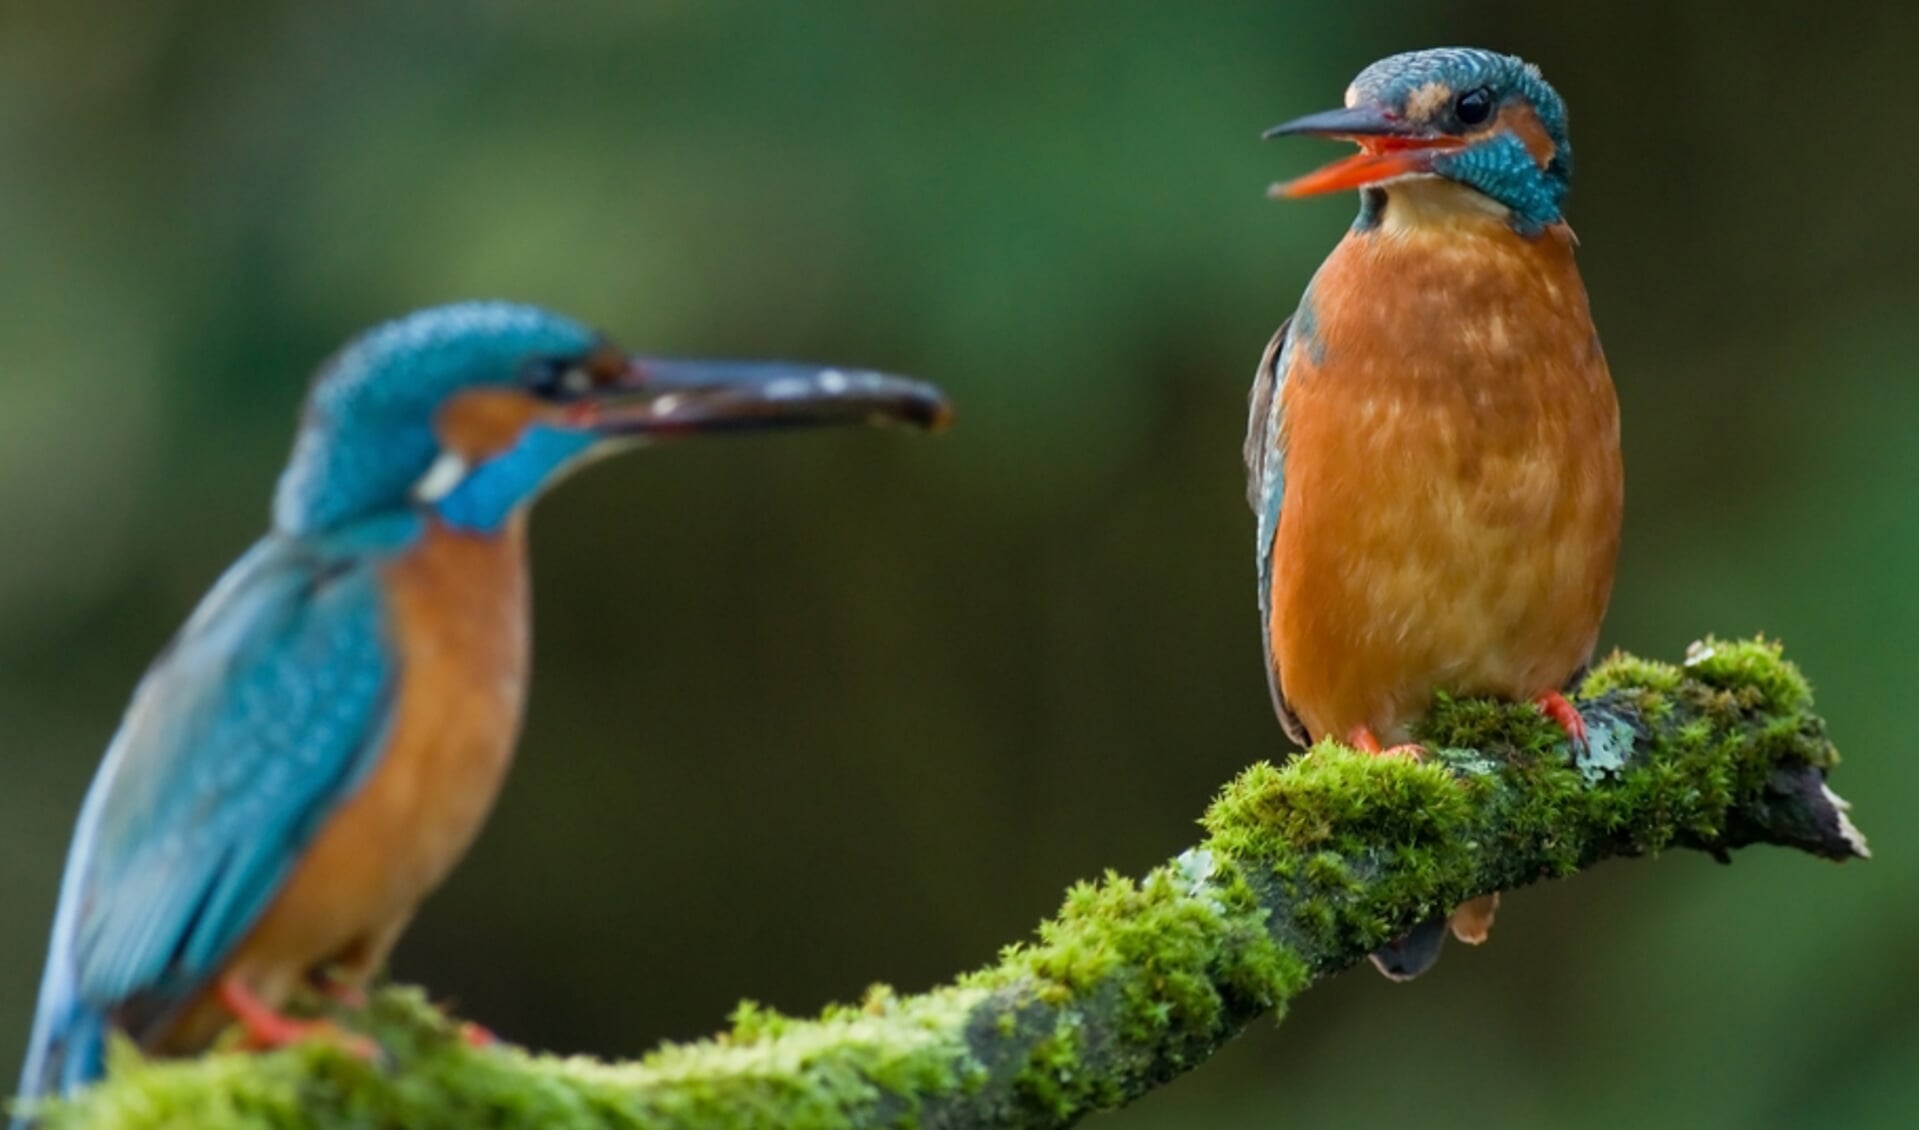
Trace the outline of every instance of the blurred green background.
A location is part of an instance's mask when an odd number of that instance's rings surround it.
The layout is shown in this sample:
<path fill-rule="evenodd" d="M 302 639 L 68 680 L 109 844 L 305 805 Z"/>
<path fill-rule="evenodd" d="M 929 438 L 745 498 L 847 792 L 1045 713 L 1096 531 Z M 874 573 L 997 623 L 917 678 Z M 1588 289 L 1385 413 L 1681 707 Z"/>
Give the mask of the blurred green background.
<path fill-rule="evenodd" d="M 135 679 L 219 571 L 258 534 L 309 369 L 354 329 L 417 306 L 482 295 L 550 304 L 651 352 L 831 359 L 936 378 L 962 409 L 948 437 L 837 433 L 687 445 L 597 467 L 546 502 L 535 524 L 538 669 L 520 762 L 486 836 L 399 949 L 395 971 L 533 1046 L 621 1056 L 712 1030 L 741 995 L 804 1012 L 882 979 L 913 990 L 987 961 L 1102 867 L 1137 873 L 1183 847 L 1212 791 L 1246 762 L 1285 753 L 1262 683 L 1238 448 L 1252 363 L 1352 214 L 1352 200 L 1269 204 L 1263 186 L 1333 156 L 1329 146 L 1257 143 L 1269 123 L 1335 104 L 1353 72 L 1384 53 L 1460 41 L 1536 60 L 1571 103 L 1579 169 L 1570 214 L 1623 403 L 1631 505 L 1608 642 L 1671 659 L 1704 632 L 1777 634 L 1812 676 L 1847 762 L 1837 778 L 1878 853 L 1860 867 L 1755 850 L 1728 869 L 1686 854 L 1511 895 L 1492 943 L 1403 988 L 1354 971 L 1104 1127 L 1241 1126 L 1912 1126 L 1919 1117 L 1919 831 L 1919 767 L 1900 725 L 1916 681 L 1919 251 L 1909 207 L 1919 160 L 1903 110 L 1919 16 L 1913 5 L 1145 2 L 250 4 L 129 0 L 0 9 L 0 856 L 0 1071 L 18 1062 L 71 819 Z"/>

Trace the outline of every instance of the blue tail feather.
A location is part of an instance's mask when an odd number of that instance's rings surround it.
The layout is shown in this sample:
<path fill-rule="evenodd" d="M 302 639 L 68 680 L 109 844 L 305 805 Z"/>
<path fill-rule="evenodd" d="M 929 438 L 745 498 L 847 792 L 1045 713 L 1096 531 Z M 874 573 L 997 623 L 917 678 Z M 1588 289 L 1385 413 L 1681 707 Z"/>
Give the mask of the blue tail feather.
<path fill-rule="evenodd" d="M 64 883 L 35 1012 L 27 1054 L 15 1100 L 11 1130 L 33 1130 L 33 1104 L 44 1099 L 68 1095 L 99 1079 L 104 1074 L 106 1045 L 110 1022 L 106 1012 L 86 1002 L 79 993 L 71 955 L 75 899 L 71 890 L 71 874 Z"/>
<path fill-rule="evenodd" d="M 36 1024 L 32 1043 L 21 1078 L 11 1130 L 31 1130 L 34 1124 L 31 1104 L 47 1098 L 69 1094 L 99 1079 L 104 1071 L 108 1024 L 106 1016 L 80 1006 L 71 1006 L 55 1017 L 43 1011 Z"/>

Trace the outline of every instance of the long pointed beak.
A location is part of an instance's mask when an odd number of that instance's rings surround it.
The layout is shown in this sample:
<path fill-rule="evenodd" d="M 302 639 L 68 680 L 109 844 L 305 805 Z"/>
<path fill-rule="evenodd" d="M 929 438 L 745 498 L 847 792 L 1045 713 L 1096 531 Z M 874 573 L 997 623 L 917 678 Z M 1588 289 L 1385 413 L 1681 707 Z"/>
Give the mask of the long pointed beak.
<path fill-rule="evenodd" d="M 570 421 L 610 437 L 661 435 L 816 426 L 898 424 L 934 431 L 949 424 L 953 410 L 943 393 L 931 384 L 881 373 L 776 362 L 696 361 L 631 357 L 619 378 L 572 402 L 566 409 Z"/>
<path fill-rule="evenodd" d="M 1363 152 L 1330 164 L 1294 180 L 1273 185 L 1268 194 L 1273 197 L 1295 197 L 1358 188 L 1431 172 L 1434 161 L 1447 151 L 1463 147 L 1465 140 L 1407 121 L 1384 106 L 1363 104 L 1309 115 L 1270 128 L 1261 135 L 1265 139 L 1303 135 L 1351 140 L 1360 144 Z"/>

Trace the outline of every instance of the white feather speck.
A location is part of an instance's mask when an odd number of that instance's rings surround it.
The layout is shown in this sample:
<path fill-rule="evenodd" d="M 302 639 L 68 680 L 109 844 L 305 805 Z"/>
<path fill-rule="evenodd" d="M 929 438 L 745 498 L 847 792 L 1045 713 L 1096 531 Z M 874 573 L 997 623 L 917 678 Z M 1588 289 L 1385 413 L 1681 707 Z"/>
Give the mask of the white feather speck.
<path fill-rule="evenodd" d="M 470 469 L 469 461 L 457 452 L 443 451 L 415 485 L 413 493 L 418 500 L 425 502 L 435 502 L 445 497 L 464 480 Z"/>

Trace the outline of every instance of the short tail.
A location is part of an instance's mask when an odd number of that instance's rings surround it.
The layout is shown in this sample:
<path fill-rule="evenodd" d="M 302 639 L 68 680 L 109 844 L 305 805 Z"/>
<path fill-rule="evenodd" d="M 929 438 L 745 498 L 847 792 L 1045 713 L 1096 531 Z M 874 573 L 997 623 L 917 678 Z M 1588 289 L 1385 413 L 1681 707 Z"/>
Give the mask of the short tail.
<path fill-rule="evenodd" d="M 33 1104 L 48 1098 L 67 1095 L 100 1078 L 104 1071 L 105 1051 L 109 1024 L 106 1016 L 74 1003 L 43 1000 L 40 1013 L 36 1016 L 33 1034 L 15 1102 L 11 1130 L 32 1130 L 35 1124 Z"/>
<path fill-rule="evenodd" d="M 1409 980 L 1428 970 L 1438 959 L 1448 932 L 1465 944 L 1478 945 L 1486 940 L 1499 906 L 1500 896 L 1496 892 L 1463 902 L 1450 916 L 1430 920 L 1421 924 L 1404 936 L 1374 952 L 1369 957 L 1382 974 L 1395 981 Z"/>
<path fill-rule="evenodd" d="M 1369 957 L 1376 968 L 1389 979 L 1396 981 L 1407 981 L 1426 971 L 1438 960 L 1448 931 L 1448 917 L 1442 916 L 1422 923 L 1400 938 L 1376 950 Z"/>

